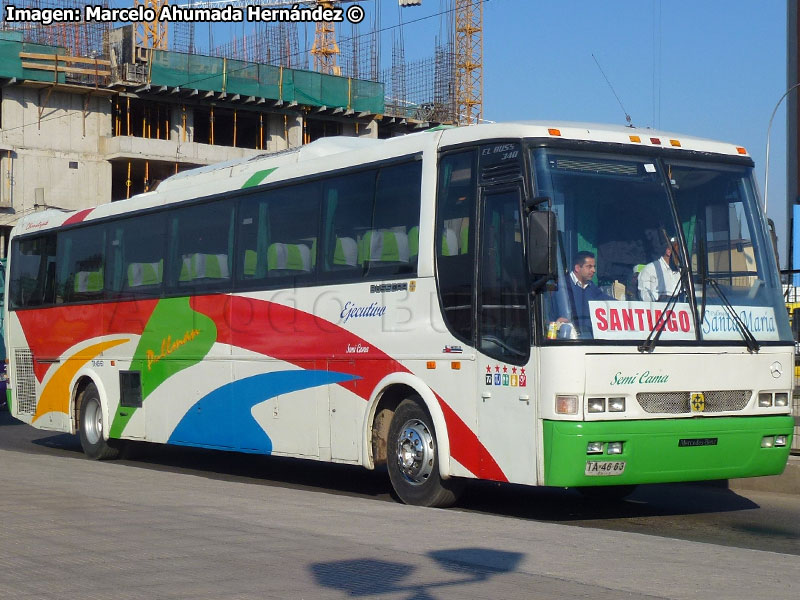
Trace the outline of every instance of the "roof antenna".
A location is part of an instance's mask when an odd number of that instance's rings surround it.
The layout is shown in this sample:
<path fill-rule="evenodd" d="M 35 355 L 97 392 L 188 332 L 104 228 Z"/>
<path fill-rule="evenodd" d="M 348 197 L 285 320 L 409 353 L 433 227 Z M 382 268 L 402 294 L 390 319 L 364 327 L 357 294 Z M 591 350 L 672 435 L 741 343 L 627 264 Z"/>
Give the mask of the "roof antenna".
<path fill-rule="evenodd" d="M 625 115 L 626 121 L 629 127 L 633 127 L 631 116 L 627 112 L 624 107 L 619 97 L 615 91 L 611 83 L 604 72 L 600 64 L 593 53 L 591 55 L 597 66 L 610 88 L 612 92 L 617 100 Z"/>

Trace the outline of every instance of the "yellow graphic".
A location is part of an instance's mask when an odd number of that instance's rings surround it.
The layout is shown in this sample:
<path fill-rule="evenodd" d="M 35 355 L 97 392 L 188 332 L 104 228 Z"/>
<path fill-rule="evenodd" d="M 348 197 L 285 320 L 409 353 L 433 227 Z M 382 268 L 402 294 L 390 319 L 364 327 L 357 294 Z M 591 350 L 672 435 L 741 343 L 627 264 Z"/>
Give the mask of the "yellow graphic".
<path fill-rule="evenodd" d="M 690 402 L 692 412 L 703 412 L 705 407 L 705 398 L 703 393 L 699 392 L 693 394 L 692 392 Z"/>
<path fill-rule="evenodd" d="M 43 389 L 33 418 L 33 422 L 49 412 L 59 412 L 69 414 L 69 405 L 71 393 L 69 386 L 72 380 L 80 369 L 88 362 L 106 350 L 129 341 L 129 338 L 98 343 L 82 349 L 66 359 L 53 375 Z"/>
<path fill-rule="evenodd" d="M 150 349 L 146 349 L 147 367 L 151 371 L 152 365 L 171 354 L 190 341 L 196 338 L 201 332 L 196 329 L 186 332 L 183 338 L 173 341 L 171 335 L 161 340 L 160 354 L 156 355 L 154 351 Z"/>

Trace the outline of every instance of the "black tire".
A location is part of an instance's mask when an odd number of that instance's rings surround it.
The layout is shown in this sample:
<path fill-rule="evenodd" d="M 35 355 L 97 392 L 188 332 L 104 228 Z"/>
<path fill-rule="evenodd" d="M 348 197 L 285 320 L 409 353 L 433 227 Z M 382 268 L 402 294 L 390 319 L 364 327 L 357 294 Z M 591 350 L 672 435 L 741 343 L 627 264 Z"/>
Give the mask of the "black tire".
<path fill-rule="evenodd" d="M 608 503 L 619 502 L 625 499 L 635 491 L 637 485 L 619 485 L 615 486 L 583 487 L 577 488 L 583 497 L 589 500 Z"/>
<path fill-rule="evenodd" d="M 455 478 L 441 479 L 435 431 L 430 417 L 423 407 L 421 399 L 417 397 L 403 400 L 396 409 L 389 428 L 387 444 L 387 468 L 392 486 L 398 498 L 404 503 L 412 505 L 432 507 L 446 507 L 455 503 L 463 489 L 464 482 Z"/>
<path fill-rule="evenodd" d="M 92 382 L 82 392 L 79 398 L 80 411 L 79 416 L 79 435 L 82 448 L 87 457 L 94 460 L 105 460 L 118 458 L 121 445 L 117 441 L 104 439 L 105 425 L 102 415 L 102 406 L 96 386 Z"/>

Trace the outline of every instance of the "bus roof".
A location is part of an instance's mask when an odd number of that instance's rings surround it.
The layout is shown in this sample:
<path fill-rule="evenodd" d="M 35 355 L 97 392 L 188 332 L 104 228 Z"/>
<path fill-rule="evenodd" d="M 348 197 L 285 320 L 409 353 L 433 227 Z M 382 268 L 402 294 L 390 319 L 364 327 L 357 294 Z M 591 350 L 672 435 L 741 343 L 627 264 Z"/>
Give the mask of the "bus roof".
<path fill-rule="evenodd" d="M 165 179 L 156 190 L 137 195 L 129 199 L 72 212 L 50 210 L 31 214 L 20 219 L 15 229 L 16 234 L 138 210 L 282 180 L 310 173 L 323 172 L 384 159 L 488 140 L 513 139 L 545 139 L 606 143 L 631 146 L 632 152 L 641 147 L 744 157 L 750 157 L 744 148 L 733 144 L 652 129 L 616 125 L 556 121 L 520 121 L 447 128 L 440 127 L 390 139 L 358 138 L 342 136 L 323 138 L 297 148 L 214 164 L 182 172 Z"/>

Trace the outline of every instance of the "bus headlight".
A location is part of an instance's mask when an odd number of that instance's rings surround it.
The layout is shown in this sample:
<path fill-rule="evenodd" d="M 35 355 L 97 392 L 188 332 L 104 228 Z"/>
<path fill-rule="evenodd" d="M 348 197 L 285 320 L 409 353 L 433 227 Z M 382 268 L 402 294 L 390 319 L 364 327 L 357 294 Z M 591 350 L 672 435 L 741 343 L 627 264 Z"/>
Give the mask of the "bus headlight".
<path fill-rule="evenodd" d="M 555 400 L 555 405 L 556 413 L 559 414 L 576 415 L 578 412 L 578 396 L 558 395 Z"/>
<path fill-rule="evenodd" d="M 625 397 L 610 397 L 608 400 L 608 408 L 609 412 L 625 412 Z"/>
<path fill-rule="evenodd" d="M 609 442 L 607 446 L 607 454 L 611 455 L 615 455 L 622 454 L 623 448 L 623 442 Z"/>
<path fill-rule="evenodd" d="M 764 448 L 772 448 L 775 444 L 775 437 L 773 436 L 764 436 L 762 439 L 761 443 L 761 447 Z"/>
<path fill-rule="evenodd" d="M 785 447 L 787 444 L 787 436 L 785 435 L 776 435 L 774 439 L 774 443 L 775 447 Z"/>
<path fill-rule="evenodd" d="M 772 393 L 760 392 L 758 398 L 758 406 L 762 408 L 771 407 L 773 403 Z"/>
<path fill-rule="evenodd" d="M 590 413 L 600 413 L 605 411 L 605 398 L 589 398 L 587 401 L 587 411 Z"/>
<path fill-rule="evenodd" d="M 774 397 L 774 407 L 788 407 L 788 401 L 789 395 L 785 392 L 781 393 L 776 393 Z"/>
<path fill-rule="evenodd" d="M 590 455 L 595 454 L 603 454 L 603 442 L 588 442 L 586 454 Z"/>

